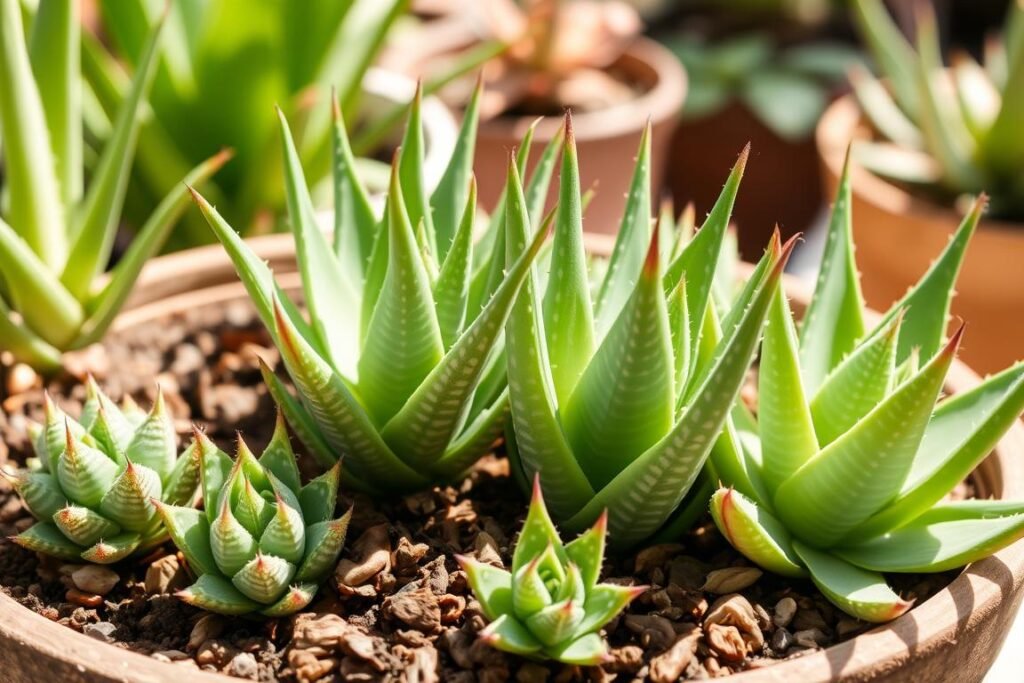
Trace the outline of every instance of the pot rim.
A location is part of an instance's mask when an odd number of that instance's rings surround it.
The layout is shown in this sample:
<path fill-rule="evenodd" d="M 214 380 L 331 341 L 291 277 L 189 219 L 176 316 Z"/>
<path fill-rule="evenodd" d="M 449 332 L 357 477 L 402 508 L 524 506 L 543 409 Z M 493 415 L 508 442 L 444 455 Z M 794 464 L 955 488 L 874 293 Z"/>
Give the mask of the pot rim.
<path fill-rule="evenodd" d="M 576 139 L 582 141 L 635 134 L 642 127 L 635 125 L 637 121 L 660 122 L 679 115 L 688 89 L 688 76 L 681 62 L 665 46 L 650 38 L 640 36 L 629 45 L 619 60 L 619 65 L 627 71 L 650 70 L 656 80 L 648 90 L 626 102 L 602 110 L 573 113 L 573 132 Z M 533 115 L 511 116 L 502 115 L 480 122 L 480 136 L 520 139 L 534 121 L 540 120 L 535 133 L 535 141 L 551 139 L 561 125 L 561 116 L 538 117 Z"/>
<path fill-rule="evenodd" d="M 934 652 L 955 642 L 959 633 L 984 621 L 1019 589 L 1024 578 L 1024 541 L 1019 541 L 990 557 L 970 565 L 946 587 L 899 618 L 825 650 L 736 674 L 730 679 L 746 683 L 780 683 L 794 680 L 867 679 L 906 664 L 915 656 Z M 179 680 L 184 670 L 178 665 L 159 662 L 151 657 L 105 644 L 46 619 L 0 592 L 0 662 L 10 648 L 31 647 L 45 659 L 55 660 L 97 680 L 169 682 Z M 243 285 L 238 282 L 228 256 L 216 245 L 154 259 L 140 282 L 152 287 L 161 276 L 184 280 L 190 271 L 208 275 L 217 270 L 206 287 L 155 300 L 121 314 L 113 329 L 120 330 L 153 320 L 162 315 L 246 297 Z M 990 494 L 1005 499 L 1024 498 L 1024 423 L 1017 421 L 975 473 Z M 289 234 L 252 238 L 249 243 L 262 259 L 279 266 L 278 280 L 285 286 L 298 286 L 299 277 L 294 264 L 294 248 Z M 946 384 L 954 392 L 968 389 L 979 381 L 979 377 L 960 360 L 954 360 Z M 786 287 L 796 309 L 809 302 L 810 286 L 787 276 Z M 590 253 L 608 254 L 614 239 L 611 235 L 584 235 Z M 188 679 L 208 683 L 226 683 L 238 680 L 219 674 L 188 669 Z M 751 266 L 743 263 L 742 273 L 749 273 Z M 878 314 L 869 311 L 869 319 L 878 319 Z"/>
<path fill-rule="evenodd" d="M 895 215 L 908 215 L 940 225 L 957 224 L 964 217 L 962 213 L 953 208 L 914 194 L 871 172 L 859 164 L 852 162 L 850 171 L 852 191 L 864 197 L 869 197 L 870 202 Z M 848 143 L 869 139 L 869 131 L 859 106 L 852 94 L 846 94 L 836 100 L 826 109 L 815 130 L 815 139 L 821 159 L 830 174 L 837 178 L 841 176 Z M 1019 222 L 983 217 L 979 227 L 985 230 L 991 230 L 1024 240 L 1024 222 Z"/>

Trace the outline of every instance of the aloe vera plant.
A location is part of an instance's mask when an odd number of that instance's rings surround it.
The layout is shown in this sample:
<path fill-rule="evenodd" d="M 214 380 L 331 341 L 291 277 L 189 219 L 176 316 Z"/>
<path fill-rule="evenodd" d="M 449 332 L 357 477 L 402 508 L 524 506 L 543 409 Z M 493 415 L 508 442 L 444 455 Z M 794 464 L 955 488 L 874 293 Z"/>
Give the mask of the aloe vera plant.
<path fill-rule="evenodd" d="M 92 150 L 97 157 L 87 190 L 83 181 L 83 159 L 86 155 L 82 124 L 86 109 L 81 96 L 79 65 L 80 26 L 77 3 L 64 0 L 40 0 L 27 43 L 19 0 L 0 0 L 0 137 L 3 141 L 3 202 L 0 211 L 0 349 L 47 373 L 60 367 L 62 351 L 83 347 L 100 339 L 118 313 L 147 258 L 159 250 L 189 201 L 180 180 L 195 184 L 209 178 L 230 157 L 225 151 L 174 177 L 177 184 L 151 214 L 109 277 L 101 277 L 108 265 L 125 198 L 143 105 L 154 74 L 153 56 L 158 44 L 160 23 L 147 35 L 138 73 L 127 88 L 102 151 Z"/>
<path fill-rule="evenodd" d="M 196 433 L 194 450 L 201 474 L 204 510 L 165 503 L 155 505 L 173 541 L 199 579 L 176 595 L 185 602 L 209 611 L 231 615 L 258 612 L 266 616 L 284 616 L 302 609 L 313 599 L 323 579 L 333 569 L 344 543 L 352 509 L 334 520 L 340 474 L 339 464 L 303 486 L 283 418 L 279 414 L 274 434 L 261 456 L 257 459 L 240 436 L 234 462 L 201 432 Z"/>
<path fill-rule="evenodd" d="M 193 504 L 200 480 L 200 462 L 194 442 L 178 457 L 174 429 L 160 392 L 148 415 L 130 402 L 120 409 L 89 379 L 86 399 L 79 420 L 72 419 L 46 396 L 44 425 L 32 425 L 32 440 L 36 458 L 27 469 L 8 476 L 37 523 L 11 540 L 24 548 L 65 560 L 82 560 L 105 565 L 145 551 L 168 539 L 156 509 L 157 501 L 179 505 Z"/>
<path fill-rule="evenodd" d="M 703 485 L 684 503 L 726 421 L 752 359 L 767 310 L 792 245 L 781 246 L 776 239 L 759 264 L 755 276 L 720 320 L 717 307 L 710 305 L 717 264 L 747 155 L 744 150 L 702 228 L 691 238 L 667 219 L 655 232 L 650 215 L 650 136 L 643 135 L 621 228 L 593 304 L 588 284 L 582 234 L 578 165 L 571 125 L 565 138 L 550 271 L 545 283 L 536 273 L 526 282 L 506 327 L 508 379 L 512 418 L 508 442 L 514 468 L 528 479 L 539 473 L 547 503 L 555 519 L 570 531 L 581 531 L 607 509 L 611 542 L 622 547 L 649 539 L 676 515 L 702 508 L 710 491 Z M 530 224 L 525 199 L 516 173 L 509 174 L 505 227 L 509 260 L 522 250 Z"/>
<path fill-rule="evenodd" d="M 963 327 L 944 343 L 950 300 L 963 255 L 985 205 L 979 197 L 946 248 L 919 282 L 871 329 L 865 320 L 853 252 L 849 176 L 844 170 L 829 228 L 822 271 L 799 333 L 785 297 L 778 293 L 772 301 L 760 360 L 756 417 L 739 406 L 729 444 L 716 464 L 725 485 L 713 495 L 711 511 L 719 529 L 735 548 L 765 569 L 787 576 L 810 577 L 830 601 L 851 615 L 876 623 L 894 619 L 912 606 L 887 585 L 883 573 L 947 571 L 984 557 L 1024 536 L 1024 502 L 992 500 L 944 501 L 945 496 L 979 464 L 1024 409 L 1024 365 L 1019 364 L 987 379 L 968 391 L 940 399 L 944 380 L 960 343 Z"/>
<path fill-rule="evenodd" d="M 860 145 L 856 152 L 857 160 L 874 173 L 947 199 L 990 191 L 993 215 L 1014 220 L 1024 220 L 1024 130 L 1020 124 L 1024 116 L 1024 1 L 1012 0 L 1002 39 L 988 42 L 983 66 L 965 51 L 954 52 L 948 70 L 944 68 L 933 9 L 929 3 L 918 3 L 916 42 L 913 46 L 901 33 L 880 0 L 856 0 L 854 18 L 888 84 L 884 84 L 862 69 L 851 73 L 854 93 L 863 111 L 882 139 Z"/>
<path fill-rule="evenodd" d="M 535 659 L 553 659 L 570 664 L 593 665 L 602 663 L 607 656 L 607 645 L 598 632 L 634 599 L 647 590 L 647 586 L 626 586 L 598 583 L 605 548 L 607 516 L 601 515 L 593 527 L 568 544 L 563 544 L 545 506 L 539 482 L 535 477 L 531 504 L 514 551 L 511 572 L 461 555 L 457 558 L 485 615 L 491 622 L 479 636 L 497 649 Z"/>
<path fill-rule="evenodd" d="M 276 345 L 299 396 L 294 398 L 268 367 L 263 377 L 291 425 L 313 455 L 328 465 L 345 455 L 346 481 L 354 487 L 381 492 L 409 491 L 460 475 L 500 437 L 507 411 L 500 337 L 507 314 L 544 240 L 540 229 L 505 273 L 487 257 L 497 239 L 484 239 L 492 247 L 473 245 L 475 194 L 471 168 L 475 138 L 477 91 L 444 179 L 428 199 L 423 183 L 423 142 L 419 96 L 414 100 L 400 154 L 396 154 L 383 218 L 377 218 L 355 169 L 339 106 L 335 108 L 334 139 L 335 198 L 334 242 L 331 246 L 317 224 L 298 156 L 283 114 L 279 123 L 284 148 L 289 215 L 310 319 L 306 322 L 264 266 L 205 198 L 195 198 L 218 238 L 222 241 Z M 533 195 L 543 200 L 551 170 L 539 172 Z M 484 249 L 480 266 L 475 266 L 475 250 Z"/>

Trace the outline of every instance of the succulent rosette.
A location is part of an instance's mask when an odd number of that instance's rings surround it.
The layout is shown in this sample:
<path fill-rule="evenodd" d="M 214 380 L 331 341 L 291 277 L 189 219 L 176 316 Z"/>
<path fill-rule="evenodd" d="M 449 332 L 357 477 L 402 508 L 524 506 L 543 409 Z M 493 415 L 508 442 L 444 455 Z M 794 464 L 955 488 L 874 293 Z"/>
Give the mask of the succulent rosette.
<path fill-rule="evenodd" d="M 283 418 L 279 414 L 274 435 L 260 457 L 256 458 L 240 436 L 234 461 L 201 432 L 196 433 L 195 456 L 200 464 L 204 510 L 161 503 L 156 506 L 173 541 L 199 579 L 178 594 L 186 603 L 214 612 L 230 615 L 258 612 L 266 616 L 282 616 L 294 613 L 310 603 L 324 578 L 333 569 L 344 543 L 351 511 L 334 520 L 340 473 L 340 464 L 303 486 Z"/>
<path fill-rule="evenodd" d="M 598 632 L 634 599 L 646 590 L 647 586 L 628 586 L 598 583 L 604 554 L 607 528 L 607 515 L 601 515 L 593 527 L 568 544 L 563 544 L 544 504 L 539 480 L 535 479 L 531 504 L 514 552 L 511 572 L 464 556 L 457 557 L 486 616 L 491 622 L 479 635 L 496 649 L 537 659 L 552 659 L 571 664 L 592 665 L 601 663 L 607 655 L 607 645 Z"/>
<path fill-rule="evenodd" d="M 954 284 L 968 243 L 986 203 L 980 197 L 934 265 L 873 328 L 866 325 L 853 252 L 848 167 L 841 180 L 828 233 L 821 274 L 799 331 L 782 293 L 772 301 L 760 359 L 756 415 L 739 405 L 734 412 L 736 429 L 711 463 L 719 480 L 729 486 L 715 492 L 710 509 L 721 532 L 737 550 L 765 569 L 791 577 L 810 577 L 831 602 L 851 615 L 876 623 L 893 619 L 911 607 L 884 580 L 887 573 L 922 573 L 948 571 L 989 555 L 1024 536 L 1024 501 L 945 500 L 952 489 L 972 472 L 1024 410 L 1024 365 L 1020 364 L 988 378 L 970 390 L 942 398 L 943 383 L 961 341 L 962 327 L 947 342 L 944 338 Z"/>
<path fill-rule="evenodd" d="M 87 397 L 79 420 L 72 419 L 46 396 L 44 425 L 33 425 L 32 436 L 36 458 L 31 467 L 10 477 L 13 485 L 38 523 L 11 539 L 22 547 L 58 558 L 108 564 L 142 552 L 168 539 L 156 509 L 156 501 L 183 506 L 193 503 L 200 480 L 199 463 L 195 443 L 178 457 L 174 428 L 160 391 L 148 415 L 131 403 L 120 409 L 89 379 Z"/>

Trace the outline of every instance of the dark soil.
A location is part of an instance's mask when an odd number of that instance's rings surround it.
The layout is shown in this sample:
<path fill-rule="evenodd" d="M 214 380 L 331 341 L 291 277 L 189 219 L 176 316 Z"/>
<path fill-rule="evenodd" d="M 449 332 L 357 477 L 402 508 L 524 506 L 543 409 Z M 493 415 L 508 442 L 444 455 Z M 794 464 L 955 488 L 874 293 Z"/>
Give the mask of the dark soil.
<path fill-rule="evenodd" d="M 840 614 L 808 583 L 762 574 L 724 542 L 708 519 L 675 544 L 660 545 L 606 563 L 606 580 L 652 586 L 606 629 L 614 660 L 604 667 L 587 669 L 534 663 L 497 652 L 475 637 L 485 622 L 452 555 L 470 553 L 482 561 L 507 564 L 526 506 L 524 497 L 509 476 L 507 462 L 499 453 L 486 458 L 460 486 L 440 488 L 391 502 L 344 496 L 341 505 L 356 505 L 348 542 L 334 576 L 307 612 L 282 620 L 231 619 L 202 613 L 164 592 L 188 581 L 171 545 L 148 557 L 114 566 L 122 581 L 103 597 L 76 590 L 70 574 L 78 567 L 40 559 L 5 539 L 33 523 L 4 479 L 0 485 L 0 590 L 46 617 L 104 641 L 188 668 L 198 667 L 261 681 L 365 681 L 378 680 L 486 682 L 675 680 L 719 676 L 810 652 L 856 635 L 870 626 Z M 263 447 L 273 428 L 274 407 L 259 379 L 258 355 L 273 363 L 278 357 L 246 304 L 215 310 L 199 310 L 111 336 L 105 349 L 82 354 L 73 365 L 79 373 L 91 368 L 114 399 L 127 393 L 147 407 L 158 381 L 168 398 L 184 440 L 193 419 L 230 453 L 236 429 L 244 432 L 253 449 Z M 0 466 L 27 456 L 25 417 L 41 418 L 42 389 L 28 372 L 1 366 L 4 396 L 0 425 Z M 950 574 L 894 577 L 903 597 L 925 600 L 956 576 Z M 52 381 L 48 389 L 71 414 L 76 414 L 84 392 L 71 377 Z M 308 474 L 315 469 L 302 458 Z"/>

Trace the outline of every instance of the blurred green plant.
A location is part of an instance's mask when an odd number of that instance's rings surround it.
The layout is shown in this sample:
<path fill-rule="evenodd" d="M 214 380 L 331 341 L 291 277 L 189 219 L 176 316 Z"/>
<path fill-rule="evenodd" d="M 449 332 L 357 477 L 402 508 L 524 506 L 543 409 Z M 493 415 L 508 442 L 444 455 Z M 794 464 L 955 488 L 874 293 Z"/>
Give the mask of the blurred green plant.
<path fill-rule="evenodd" d="M 217 613 L 232 615 L 255 613 L 275 617 L 290 615 L 310 604 L 321 583 L 335 566 L 345 540 L 352 510 L 334 520 L 340 473 L 338 465 L 303 486 L 284 421 L 279 413 L 274 434 L 260 458 L 254 456 L 240 436 L 234 462 L 203 434 L 197 431 L 194 449 L 202 474 L 203 510 L 160 502 L 156 507 L 171 537 L 199 579 L 176 595 L 187 603 Z"/>
<path fill-rule="evenodd" d="M 643 135 L 618 237 L 593 303 L 583 243 L 582 208 L 575 143 L 569 126 L 564 144 L 559 196 L 549 274 L 542 268 L 527 280 L 505 329 L 512 419 L 506 442 L 514 471 L 526 481 L 539 473 L 545 499 L 555 519 L 569 531 L 582 531 L 607 509 L 611 543 L 622 548 L 644 542 L 669 525 L 686 525 L 705 508 L 711 487 L 699 473 L 724 428 L 752 360 L 767 310 L 793 244 L 782 247 L 775 238 L 749 283 L 734 300 L 712 305 L 717 269 L 732 208 L 749 150 L 742 153 L 713 209 L 696 235 L 675 225 L 667 214 L 653 231 L 650 210 L 650 129 Z M 508 176 L 505 229 L 508 264 L 523 249 L 531 223 L 526 199 L 514 173 Z"/>
<path fill-rule="evenodd" d="M 597 632 L 634 599 L 646 591 L 648 586 L 626 586 L 598 583 L 604 556 L 607 517 L 602 515 L 593 527 L 568 544 L 563 545 L 545 507 L 539 483 L 535 478 L 531 504 L 514 552 L 511 572 L 464 556 L 456 556 L 485 615 L 491 622 L 480 634 L 482 639 L 497 649 L 535 659 L 553 659 L 567 664 L 592 665 L 603 663 L 608 655 L 607 644 Z"/>
<path fill-rule="evenodd" d="M 200 463 L 195 442 L 178 457 L 172 420 L 159 392 L 149 415 L 129 401 L 122 409 L 117 407 L 89 378 L 86 401 L 78 421 L 67 415 L 46 396 L 44 425 L 30 424 L 30 434 L 35 456 L 27 468 L 9 477 L 37 524 L 11 539 L 19 546 L 64 560 L 80 560 L 107 565 L 146 551 L 167 540 L 167 533 L 157 515 L 157 501 L 177 505 L 194 505 L 200 478 Z"/>
<path fill-rule="evenodd" d="M 916 40 L 914 46 L 906 39 L 879 0 L 855 0 L 853 16 L 885 80 L 881 82 L 864 69 L 855 69 L 851 74 L 854 93 L 862 111 L 877 133 L 877 140 L 860 142 L 854 150 L 856 160 L 875 174 L 947 201 L 985 191 L 990 192 L 992 216 L 1024 221 L 1024 19 L 1024 1 L 1012 0 L 1001 41 L 992 39 L 986 46 L 984 66 L 965 51 L 954 51 L 948 68 L 944 66 L 934 12 L 929 3 L 917 3 Z"/>
<path fill-rule="evenodd" d="M 36 10 L 27 42 L 20 0 L 0 0 L 0 133 L 3 155 L 2 198 L 0 205 L 0 349 L 44 372 L 60 368 L 62 351 L 80 348 L 100 339 L 118 314 L 146 260 L 160 249 L 188 202 L 182 179 L 193 184 L 206 181 L 231 155 L 222 151 L 192 168 L 175 169 L 168 193 L 140 227 L 138 234 L 109 276 L 105 275 L 124 206 L 145 98 L 152 82 L 162 20 L 144 35 L 137 76 L 126 86 L 103 148 L 89 151 L 96 157 L 86 189 L 82 174 L 86 148 L 82 127 L 88 106 L 82 97 L 79 63 L 80 24 L 77 3 L 66 0 L 42 0 Z"/>
<path fill-rule="evenodd" d="M 943 383 L 960 343 L 963 327 L 944 342 L 952 291 L 967 247 L 986 203 L 979 197 L 950 242 L 920 281 L 871 329 L 866 325 L 855 262 L 847 159 L 829 227 L 821 273 L 799 333 L 783 293 L 776 294 L 771 305 L 759 365 L 756 417 L 741 404 L 734 409 L 736 431 L 727 434 L 729 445 L 712 464 L 724 485 L 713 496 L 711 510 L 718 528 L 735 548 L 764 569 L 789 577 L 810 577 L 830 601 L 850 615 L 875 623 L 894 619 L 912 606 L 889 587 L 883 574 L 943 572 L 987 556 L 1024 536 L 1024 502 L 996 500 L 946 501 L 947 494 L 971 473 L 1024 411 L 1024 364 L 1018 364 L 964 392 L 940 400 Z"/>
<path fill-rule="evenodd" d="M 438 187 L 428 195 L 423 180 L 423 135 L 419 93 L 413 102 L 400 152 L 395 155 L 383 219 L 376 216 L 357 172 L 339 105 L 334 108 L 333 155 L 335 206 L 333 247 L 317 225 L 299 156 L 283 113 L 278 118 L 285 159 L 288 208 L 309 319 L 308 323 L 270 273 L 223 217 L 197 192 L 196 201 L 231 258 L 276 346 L 299 395 L 296 399 L 266 366 L 264 379 L 292 427 L 313 455 L 328 466 L 344 454 L 347 483 L 355 487 L 386 494 L 408 491 L 460 476 L 500 438 L 507 411 L 501 333 L 514 299 L 543 243 L 544 229 L 540 229 L 505 272 L 505 245 L 494 238 L 496 227 L 474 245 L 476 198 L 472 169 L 481 88 L 469 105 L 451 161 Z M 531 182 L 533 202 L 543 205 L 557 142 L 546 151 Z M 519 160 L 525 165 L 533 129 L 529 130 Z"/>
<path fill-rule="evenodd" d="M 333 87 L 348 122 L 367 119 L 368 124 L 354 141 L 363 155 L 379 151 L 375 148 L 400 120 L 401 105 L 366 101 L 362 89 L 363 80 L 394 21 L 406 11 L 409 0 L 260 0 L 175 0 L 169 4 L 165 39 L 158 50 L 148 117 L 140 133 L 137 180 L 138 191 L 129 207 L 133 223 L 158 197 L 179 182 L 183 170 L 225 144 L 234 149 L 239 159 L 221 174 L 207 192 L 243 234 L 275 230 L 287 200 L 282 190 L 283 169 L 276 145 L 275 104 L 294 122 L 298 153 L 313 185 L 330 178 L 331 123 L 327 104 Z M 94 35 L 84 35 L 83 52 L 90 92 L 90 130 L 97 139 L 105 139 L 108 119 L 121 103 L 127 79 L 124 66 L 135 72 L 143 62 L 143 40 L 165 10 L 166 0 L 99 0 L 104 42 Z M 210 241 L 210 234 L 200 217 L 193 215 L 177 232 L 172 246 L 179 247 Z M 459 75 L 475 68 L 484 58 L 475 56 L 452 67 Z"/>
<path fill-rule="evenodd" d="M 688 88 L 683 111 L 684 119 L 698 119 L 714 115 L 734 102 L 740 102 L 760 121 L 782 139 L 793 141 L 807 139 L 830 100 L 829 94 L 843 85 L 849 68 L 860 61 L 859 52 L 848 46 L 834 42 L 809 42 L 782 48 L 769 33 L 750 33 L 712 42 L 696 34 L 682 33 L 664 41 L 687 68 Z"/>

